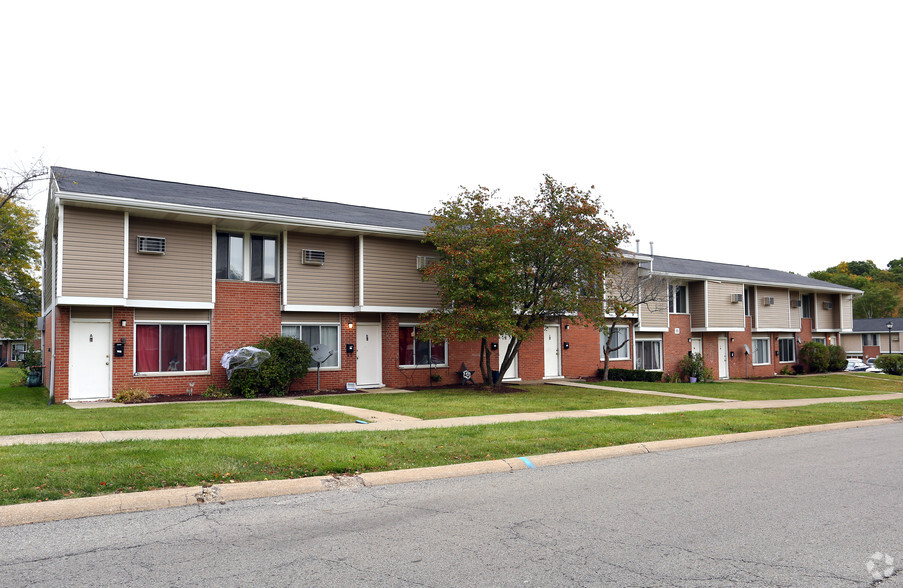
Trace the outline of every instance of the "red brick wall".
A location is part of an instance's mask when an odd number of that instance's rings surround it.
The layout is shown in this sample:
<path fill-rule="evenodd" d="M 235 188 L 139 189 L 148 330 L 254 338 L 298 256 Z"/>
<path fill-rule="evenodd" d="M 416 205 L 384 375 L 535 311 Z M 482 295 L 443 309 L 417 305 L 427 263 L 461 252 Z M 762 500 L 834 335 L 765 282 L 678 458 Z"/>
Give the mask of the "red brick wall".
<path fill-rule="evenodd" d="M 54 403 L 61 403 L 68 399 L 69 336 L 70 308 L 63 306 L 57 306 L 54 315 L 56 327 L 56 343 L 54 365 Z"/>
<path fill-rule="evenodd" d="M 881 353 L 880 346 L 862 346 L 862 353 L 863 361 L 869 358 L 874 358 L 878 357 Z"/>
<path fill-rule="evenodd" d="M 663 370 L 665 374 L 672 374 L 676 372 L 678 368 L 678 362 L 691 351 L 691 343 L 687 340 L 695 336 L 691 333 L 690 320 L 690 315 L 686 314 L 669 314 L 669 321 L 670 326 L 669 331 L 663 333 L 662 341 L 663 363 Z M 706 361 L 710 358 L 704 354 Z M 679 333 L 675 333 L 675 329 L 679 329 Z"/>
<path fill-rule="evenodd" d="M 601 359 L 601 339 L 600 332 L 590 325 L 578 325 L 567 319 L 563 319 L 561 333 L 562 347 L 561 352 L 562 374 L 569 378 L 595 376 L 602 364 Z M 564 350 L 564 343 L 569 343 L 569 348 Z"/>

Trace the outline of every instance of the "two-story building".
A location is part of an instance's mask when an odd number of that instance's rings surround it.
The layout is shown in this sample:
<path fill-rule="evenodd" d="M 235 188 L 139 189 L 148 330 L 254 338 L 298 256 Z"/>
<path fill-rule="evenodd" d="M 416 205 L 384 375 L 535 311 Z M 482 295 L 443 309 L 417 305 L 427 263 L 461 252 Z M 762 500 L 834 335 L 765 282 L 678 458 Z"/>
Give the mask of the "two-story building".
<path fill-rule="evenodd" d="M 428 385 L 436 374 L 446 383 L 458 381 L 461 363 L 476 368 L 480 344 L 421 340 L 417 331 L 419 316 L 437 302 L 433 285 L 422 280 L 420 269 L 436 251 L 422 241 L 427 215 L 54 167 L 52 173 L 45 226 L 43 277 L 45 380 L 56 402 L 108 398 L 123 389 L 137 387 L 156 393 L 179 394 L 227 384 L 220 358 L 227 351 L 281 333 L 336 350 L 321 367 L 322 388 Z M 612 365 L 673 371 L 680 356 L 691 350 L 702 351 L 720 378 L 770 375 L 795 361 L 799 343 L 814 338 L 836 344 L 839 334 L 852 328 L 852 297 L 859 291 L 773 270 L 636 254 L 629 260 L 668 283 L 669 295 L 639 309 L 621 329 L 628 341 Z M 592 376 L 601 365 L 600 332 L 554 316 L 548 320 L 542 335 L 524 342 L 507 378 L 515 380 Z M 317 378 L 312 372 L 294 388 L 313 389 Z M 509 340 L 503 337 L 496 341 L 503 352 Z"/>
<path fill-rule="evenodd" d="M 847 353 L 848 357 L 866 360 L 877 357 L 882 354 L 903 353 L 903 344 L 901 344 L 901 333 L 903 333 L 903 318 L 890 318 L 854 319 L 852 332 L 842 335 L 842 345 Z"/>
<path fill-rule="evenodd" d="M 832 345 L 839 345 L 841 334 L 851 332 L 853 328 L 852 299 L 862 291 L 777 270 L 636 253 L 632 256 L 638 273 L 655 278 L 647 282 L 661 290 L 661 295 L 649 303 L 640 305 L 637 312 L 615 328 L 619 330 L 617 341 L 630 339 L 634 344 L 625 345 L 610 355 L 612 367 L 660 369 L 666 372 L 676 371 L 679 360 L 688 353 L 701 353 L 716 377 L 721 379 L 771 376 L 796 363 L 800 345 L 813 340 Z"/>

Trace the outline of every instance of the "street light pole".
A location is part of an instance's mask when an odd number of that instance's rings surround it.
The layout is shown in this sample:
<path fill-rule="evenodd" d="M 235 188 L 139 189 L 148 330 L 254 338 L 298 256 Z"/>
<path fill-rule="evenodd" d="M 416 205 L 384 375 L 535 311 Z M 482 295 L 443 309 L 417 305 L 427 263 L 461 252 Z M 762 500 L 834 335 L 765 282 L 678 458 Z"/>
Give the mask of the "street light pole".
<path fill-rule="evenodd" d="M 893 326 L 894 326 L 892 321 L 888 321 L 886 325 L 886 326 L 888 330 L 888 353 L 892 353 L 892 332 Z"/>

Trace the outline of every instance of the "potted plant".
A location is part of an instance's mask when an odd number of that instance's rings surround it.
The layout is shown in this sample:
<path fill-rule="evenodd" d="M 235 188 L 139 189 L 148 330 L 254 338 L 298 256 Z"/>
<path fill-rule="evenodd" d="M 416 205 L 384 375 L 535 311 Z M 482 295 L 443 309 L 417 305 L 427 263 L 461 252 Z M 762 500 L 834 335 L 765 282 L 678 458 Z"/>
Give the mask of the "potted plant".
<path fill-rule="evenodd" d="M 678 371 L 682 379 L 685 379 L 691 383 L 695 383 L 701 380 L 711 379 L 711 370 L 705 366 L 703 356 L 697 353 L 691 353 L 686 356 L 682 357 L 678 364 Z"/>

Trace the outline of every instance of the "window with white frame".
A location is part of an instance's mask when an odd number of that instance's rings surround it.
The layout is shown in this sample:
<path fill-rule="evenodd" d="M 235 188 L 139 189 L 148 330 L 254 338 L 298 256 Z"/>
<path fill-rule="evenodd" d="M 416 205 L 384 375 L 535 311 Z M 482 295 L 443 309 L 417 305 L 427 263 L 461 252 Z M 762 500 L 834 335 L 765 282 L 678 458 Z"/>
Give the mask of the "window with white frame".
<path fill-rule="evenodd" d="M 277 241 L 276 237 L 227 232 L 216 232 L 216 279 L 263 281 L 277 281 L 278 269 Z M 246 277 L 245 258 L 249 260 L 248 274 Z"/>
<path fill-rule="evenodd" d="M 339 330 L 339 326 L 327 324 L 309 325 L 304 324 L 294 325 L 283 324 L 282 327 L 282 335 L 302 340 L 310 346 L 319 345 L 324 345 L 328 348 L 334 351 L 333 355 L 319 365 L 322 368 L 340 368 Z M 316 367 L 316 363 L 312 361 L 309 367 Z"/>
<path fill-rule="evenodd" d="M 803 294 L 801 297 L 801 318 L 812 318 L 812 314 L 813 294 Z"/>
<path fill-rule="evenodd" d="M 795 342 L 793 338 L 779 338 L 778 343 L 779 361 L 782 363 L 791 363 L 795 361 Z"/>
<path fill-rule="evenodd" d="M 825 337 L 813 337 L 812 340 L 813 342 L 820 343 L 826 346 L 827 342 L 827 341 Z"/>
<path fill-rule="evenodd" d="M 629 328 L 626 326 L 615 326 L 610 329 L 611 340 L 610 345 L 609 359 L 616 360 L 629 359 Z M 608 341 L 609 334 L 602 332 L 600 336 L 601 346 L 604 350 Z M 605 359 L 603 355 L 600 359 Z"/>
<path fill-rule="evenodd" d="M 164 323 L 138 323 L 135 328 L 135 373 L 204 372 L 209 371 L 209 324 Z"/>
<path fill-rule="evenodd" d="M 748 317 L 751 316 L 751 301 L 755 299 L 753 287 L 744 287 L 744 316 Z"/>
<path fill-rule="evenodd" d="M 13 361 L 23 361 L 25 356 L 26 348 L 26 343 L 12 343 L 12 354 L 10 358 Z"/>
<path fill-rule="evenodd" d="M 755 338 L 752 340 L 753 348 L 753 365 L 762 365 L 770 363 L 770 339 L 766 338 Z"/>
<path fill-rule="evenodd" d="M 687 301 L 687 285 L 680 285 L 674 284 L 669 286 L 669 313 L 676 313 L 685 314 L 688 312 Z"/>
<path fill-rule="evenodd" d="M 447 341 L 434 342 L 428 339 L 422 339 L 418 337 L 417 328 L 413 325 L 399 326 L 399 367 L 443 366 L 447 365 Z"/>
<path fill-rule="evenodd" d="M 861 335 L 862 341 L 862 346 L 879 346 L 879 335 L 876 333 L 866 333 Z"/>
<path fill-rule="evenodd" d="M 653 370 L 662 370 L 662 348 L 660 340 L 636 340 L 636 369 Z"/>

